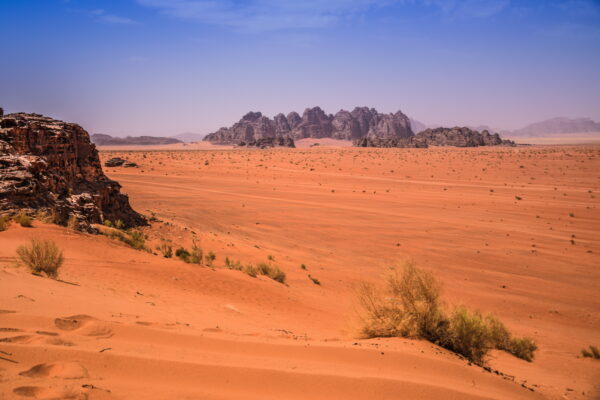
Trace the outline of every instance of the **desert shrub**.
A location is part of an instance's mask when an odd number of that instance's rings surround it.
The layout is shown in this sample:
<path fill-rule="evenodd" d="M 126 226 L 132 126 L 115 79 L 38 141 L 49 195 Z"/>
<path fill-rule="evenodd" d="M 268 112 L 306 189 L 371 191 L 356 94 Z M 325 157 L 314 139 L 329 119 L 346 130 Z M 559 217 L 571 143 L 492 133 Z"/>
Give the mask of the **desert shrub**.
<path fill-rule="evenodd" d="M 10 220 L 8 217 L 4 216 L 0 216 L 0 232 L 6 230 L 10 224 Z"/>
<path fill-rule="evenodd" d="M 189 262 L 190 253 L 185 248 L 181 247 L 177 249 L 175 253 L 176 257 L 180 258 L 181 260 L 185 262 Z"/>
<path fill-rule="evenodd" d="M 229 269 L 240 270 L 242 270 L 243 267 L 240 261 L 238 260 L 235 261 L 231 260 L 227 257 L 226 256 L 224 263 L 225 263 L 225 267 Z"/>
<path fill-rule="evenodd" d="M 170 258 L 174 255 L 173 254 L 172 246 L 167 243 L 163 242 L 157 248 L 165 258 Z"/>
<path fill-rule="evenodd" d="M 491 332 L 485 318 L 477 311 L 471 311 L 463 307 L 457 307 L 453 312 L 450 318 L 448 334 L 442 338 L 442 345 L 478 364 L 483 364 L 485 355 L 495 346 L 492 340 Z"/>
<path fill-rule="evenodd" d="M 250 264 L 249 264 L 242 267 L 241 271 L 252 277 L 256 277 L 258 274 L 258 269 L 252 265 Z"/>
<path fill-rule="evenodd" d="M 139 250 L 150 251 L 145 244 L 145 237 L 143 233 L 137 230 L 133 230 L 126 232 L 112 229 L 105 234 L 112 239 L 117 239 L 135 249 Z"/>
<path fill-rule="evenodd" d="M 23 213 L 19 214 L 14 217 L 14 221 L 19 224 L 23 227 L 32 227 L 32 218 L 27 215 Z"/>
<path fill-rule="evenodd" d="M 107 219 L 106 218 L 103 222 L 103 226 L 104 225 L 108 227 L 113 227 L 113 225 L 111 221 Z"/>
<path fill-rule="evenodd" d="M 62 252 L 55 243 L 49 240 L 40 240 L 34 239 L 27 245 L 22 245 L 17 248 L 17 254 L 22 262 L 28 266 L 32 273 L 37 274 L 45 273 L 49 278 L 56 278 L 58 274 L 58 270 L 64 261 Z"/>
<path fill-rule="evenodd" d="M 125 226 L 122 220 L 118 219 L 115 221 L 114 222 L 114 227 L 120 230 L 124 229 Z"/>
<path fill-rule="evenodd" d="M 209 251 L 207 255 L 205 257 L 205 262 L 206 266 L 211 266 L 216 257 L 215 253 L 211 251 Z"/>
<path fill-rule="evenodd" d="M 386 289 L 384 295 L 376 288 L 370 285 L 363 285 L 359 293 L 359 302 L 364 312 L 362 334 L 367 337 L 385 337 L 396 336 L 422 338 L 437 342 L 438 336 L 437 331 L 444 325 L 439 300 L 439 286 L 431 274 L 425 271 L 417 269 L 412 263 L 406 263 L 401 269 L 393 268 L 388 275 Z"/>
<path fill-rule="evenodd" d="M 309 274 L 308 277 L 313 283 L 317 285 L 321 285 L 321 283 L 318 279 L 313 277 Z"/>
<path fill-rule="evenodd" d="M 358 300 L 360 307 L 362 323 L 360 334 L 364 337 L 391 337 L 395 336 L 424 339 L 462 355 L 478 364 L 484 364 L 486 356 L 491 349 L 503 350 L 527 361 L 532 361 L 537 346 L 532 339 L 513 337 L 503 323 L 494 315 L 483 315 L 478 311 L 473 311 L 463 307 L 455 307 L 449 316 L 440 303 L 440 286 L 430 273 L 416 268 L 413 264 L 407 263 L 400 269 L 392 269 L 387 279 L 387 285 L 383 291 L 372 285 L 365 284 L 360 288 Z"/>
<path fill-rule="evenodd" d="M 285 283 L 286 278 L 286 274 L 278 267 L 270 264 L 264 263 L 259 263 L 256 267 L 258 274 L 266 276 L 276 281 L 281 283 Z"/>
<path fill-rule="evenodd" d="M 581 353 L 583 357 L 589 358 L 600 359 L 600 352 L 597 347 L 590 345 L 589 347 L 589 351 L 585 348 L 581 350 Z"/>
<path fill-rule="evenodd" d="M 198 264 L 202 264 L 203 260 L 203 249 L 194 243 L 189 257 L 189 263 Z"/>
<path fill-rule="evenodd" d="M 537 349 L 536 343 L 530 338 L 525 337 L 523 338 L 510 338 L 510 344 L 508 349 L 502 349 L 517 357 L 530 362 L 534 359 L 534 353 Z M 600 353 L 599 356 L 600 359 Z"/>

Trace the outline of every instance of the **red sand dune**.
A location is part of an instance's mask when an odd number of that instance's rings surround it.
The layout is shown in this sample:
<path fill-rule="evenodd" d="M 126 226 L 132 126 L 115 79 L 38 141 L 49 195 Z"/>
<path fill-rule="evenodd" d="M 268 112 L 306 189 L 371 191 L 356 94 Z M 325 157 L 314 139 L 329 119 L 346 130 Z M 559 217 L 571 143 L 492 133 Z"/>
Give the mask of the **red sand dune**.
<path fill-rule="evenodd" d="M 600 362 L 578 357 L 581 347 L 600 344 L 600 310 L 598 256 L 600 252 L 598 178 L 600 146 L 455 149 L 387 149 L 319 148 L 304 149 L 105 152 L 102 157 L 120 156 L 140 164 L 140 168 L 107 168 L 107 174 L 122 184 L 135 209 L 160 220 L 145 230 L 153 247 L 165 238 L 189 248 L 193 240 L 218 256 L 212 269 L 134 250 L 104 236 L 92 236 L 37 222 L 32 229 L 13 226 L 0 234 L 0 398 L 289 399 L 518 399 L 522 398 L 589 399 L 599 396 Z M 356 340 L 355 287 L 362 281 L 379 282 L 388 265 L 408 258 L 434 273 L 444 286 L 443 297 L 450 304 L 460 303 L 499 315 L 515 334 L 531 336 L 540 345 L 533 364 L 493 351 L 488 364 L 507 375 L 493 374 L 427 342 L 395 338 Z M 51 238 L 64 250 L 66 259 L 59 281 L 33 276 L 16 264 L 15 249 L 32 237 Z M 264 277 L 255 278 L 222 267 L 225 256 L 245 263 L 265 261 L 269 255 L 287 274 L 286 286 Z M 321 285 L 314 285 L 307 275 L 320 279 Z"/>

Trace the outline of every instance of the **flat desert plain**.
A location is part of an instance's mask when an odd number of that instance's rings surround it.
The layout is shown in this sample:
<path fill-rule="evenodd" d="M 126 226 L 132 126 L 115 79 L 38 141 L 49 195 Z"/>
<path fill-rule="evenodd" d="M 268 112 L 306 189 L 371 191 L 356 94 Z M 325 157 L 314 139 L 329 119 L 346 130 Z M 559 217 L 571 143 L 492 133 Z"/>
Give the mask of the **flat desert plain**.
<path fill-rule="evenodd" d="M 101 159 L 119 156 L 139 164 L 139 168 L 104 168 L 107 175 L 121 183 L 134 208 L 154 220 L 144 231 L 154 254 L 138 250 L 102 235 L 89 235 L 35 221 L 32 229 L 13 224 L 0 235 L 0 398 L 79 399 L 600 399 L 600 362 L 579 356 L 582 348 L 600 343 L 600 146 L 540 146 L 505 148 L 360 149 L 316 146 L 311 148 L 258 150 L 240 149 L 208 149 L 181 151 L 102 151 Z M 408 260 L 433 273 L 443 285 L 442 297 L 447 306 L 461 304 L 498 315 L 513 333 L 534 338 L 539 348 L 532 363 L 492 350 L 486 370 L 428 342 L 401 338 L 358 339 L 357 288 L 362 282 L 381 283 L 389 267 Z M 64 250 L 65 262 L 58 281 L 31 275 L 17 263 L 16 248 L 33 237 L 51 238 Z M 155 248 L 163 241 L 189 249 L 194 242 L 217 256 L 211 268 L 162 257 Z M 262 276 L 254 277 L 224 267 L 225 258 L 246 264 L 270 260 L 287 274 L 285 285 Z"/>

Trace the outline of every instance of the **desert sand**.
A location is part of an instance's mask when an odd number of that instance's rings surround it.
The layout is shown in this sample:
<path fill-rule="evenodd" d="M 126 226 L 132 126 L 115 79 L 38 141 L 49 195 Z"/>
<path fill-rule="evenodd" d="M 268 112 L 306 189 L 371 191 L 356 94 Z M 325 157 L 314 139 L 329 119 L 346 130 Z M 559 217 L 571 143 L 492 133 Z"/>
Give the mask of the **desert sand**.
<path fill-rule="evenodd" d="M 356 149 L 321 146 L 310 148 L 261 150 L 233 149 L 102 151 L 102 160 L 117 156 L 138 163 L 140 168 L 104 168 L 107 175 L 121 183 L 135 209 L 157 220 L 144 230 L 153 249 L 163 239 L 188 247 L 195 241 L 218 256 L 210 269 L 130 248 L 106 237 L 85 234 L 35 221 L 33 229 L 13 225 L 0 236 L 0 398 L 185 399 L 592 399 L 600 397 L 600 364 L 578 355 L 582 347 L 600 344 L 600 275 L 599 146 L 538 146 L 511 148 Z M 380 282 L 388 267 L 403 260 L 412 260 L 442 281 L 444 301 L 498 314 L 514 333 L 533 337 L 540 347 L 532 363 L 492 351 L 488 371 L 428 342 L 396 338 L 357 340 L 356 287 L 362 282 Z M 58 281 L 32 275 L 17 263 L 15 249 L 33 237 L 52 238 L 64 251 L 66 259 Z M 222 268 L 225 257 L 246 263 L 264 261 L 270 256 L 287 274 L 286 284 Z M 308 274 L 321 282 L 314 285 Z"/>

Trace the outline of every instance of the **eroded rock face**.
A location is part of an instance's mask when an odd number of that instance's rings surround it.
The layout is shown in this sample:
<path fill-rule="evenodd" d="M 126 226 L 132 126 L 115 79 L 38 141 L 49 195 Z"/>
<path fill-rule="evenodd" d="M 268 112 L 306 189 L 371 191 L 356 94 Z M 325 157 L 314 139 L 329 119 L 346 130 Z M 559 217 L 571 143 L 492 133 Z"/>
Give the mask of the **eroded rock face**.
<path fill-rule="evenodd" d="M 97 151 L 86 131 L 78 125 L 55 120 L 41 115 L 17 113 L 0 117 L 0 213 L 12 214 L 20 212 L 33 213 L 39 211 L 45 211 L 54 216 L 55 223 L 66 224 L 70 216 L 74 215 L 82 230 L 93 231 L 89 223 L 99 223 L 106 219 L 113 221 L 120 219 L 127 226 L 135 226 L 145 224 L 145 219 L 131 208 L 127 196 L 120 192 L 120 184 L 111 180 L 103 173 Z"/>
<path fill-rule="evenodd" d="M 204 139 L 216 144 L 238 144 L 242 141 L 248 143 L 258 139 L 273 138 L 275 143 L 288 137 L 294 140 L 306 138 L 331 138 L 345 140 L 354 140 L 368 136 L 372 138 L 386 138 L 399 137 L 404 138 L 413 136 L 408 117 L 399 111 L 394 114 L 380 114 L 374 108 L 356 107 L 352 112 L 341 110 L 334 116 L 326 113 L 319 107 L 313 107 L 305 110 L 301 118 L 297 112 L 292 112 L 287 115 L 277 114 L 272 121 L 259 113 L 249 113 L 230 128 L 221 128 L 216 132 L 209 135 Z M 286 144 L 289 140 L 283 140 Z"/>
<path fill-rule="evenodd" d="M 486 130 L 479 132 L 466 127 L 456 127 L 452 128 L 446 128 L 426 129 L 415 136 L 427 142 L 428 145 L 433 146 L 475 147 L 482 146 L 515 146 L 514 142 L 510 140 L 503 140 L 497 133 L 491 134 Z"/>
<path fill-rule="evenodd" d="M 236 145 L 244 144 L 245 145 L 259 141 L 268 142 L 278 146 L 278 143 L 289 143 L 289 139 L 293 142 L 289 134 L 290 128 L 286 118 L 283 114 L 279 114 L 274 121 L 264 116 L 259 112 L 249 112 L 238 122 L 229 128 L 222 128 L 215 132 L 207 136 L 203 139 L 215 144 Z"/>
<path fill-rule="evenodd" d="M 253 147 L 262 149 L 276 147 L 288 147 L 295 148 L 295 144 L 293 140 L 289 137 L 270 137 L 253 140 L 247 143 L 242 141 L 238 145 L 240 146 Z"/>
<path fill-rule="evenodd" d="M 426 141 L 420 140 L 415 137 L 390 137 L 384 138 L 372 137 L 366 136 L 368 137 L 359 138 L 353 142 L 354 146 L 359 147 L 368 147 L 391 148 L 427 148 L 428 146 Z"/>

